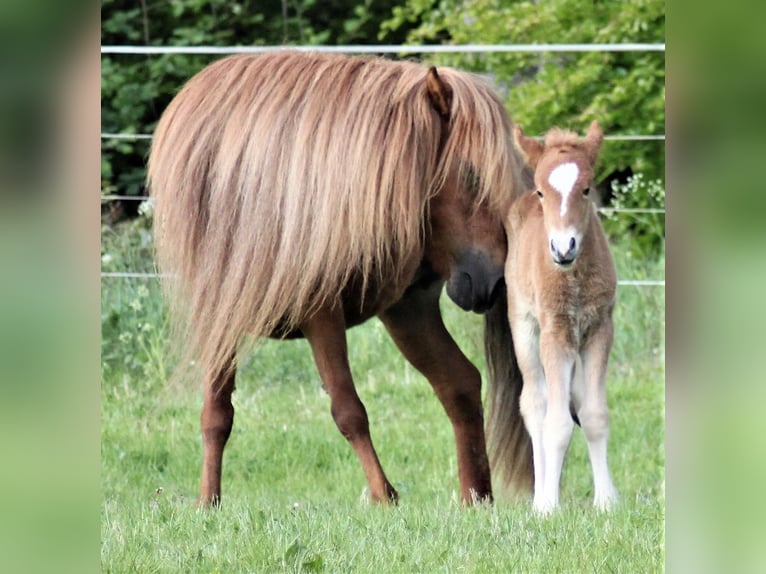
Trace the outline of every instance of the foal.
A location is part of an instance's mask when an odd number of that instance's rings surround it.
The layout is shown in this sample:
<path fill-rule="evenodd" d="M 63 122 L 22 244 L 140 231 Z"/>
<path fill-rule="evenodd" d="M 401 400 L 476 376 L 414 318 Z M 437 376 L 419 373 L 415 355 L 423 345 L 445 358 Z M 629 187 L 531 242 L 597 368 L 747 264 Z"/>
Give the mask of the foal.
<path fill-rule="evenodd" d="M 582 141 L 572 132 L 553 129 L 546 135 L 544 143 L 525 136 L 518 125 L 514 130 L 514 139 L 534 174 L 535 190 L 514 201 L 506 224 L 511 241 L 505 271 L 508 293 L 508 314 L 518 362 L 524 380 L 520 400 L 520 410 L 532 442 L 534 469 L 534 510 L 547 515 L 558 506 L 560 477 L 564 458 L 573 430 L 575 413 L 584 431 L 594 478 L 594 504 L 598 509 L 607 510 L 618 498 L 607 467 L 607 440 L 609 428 L 605 388 L 605 374 L 613 337 L 612 311 L 615 299 L 616 273 L 606 238 L 590 193 L 594 166 L 603 137 L 599 124 L 594 121 Z"/>

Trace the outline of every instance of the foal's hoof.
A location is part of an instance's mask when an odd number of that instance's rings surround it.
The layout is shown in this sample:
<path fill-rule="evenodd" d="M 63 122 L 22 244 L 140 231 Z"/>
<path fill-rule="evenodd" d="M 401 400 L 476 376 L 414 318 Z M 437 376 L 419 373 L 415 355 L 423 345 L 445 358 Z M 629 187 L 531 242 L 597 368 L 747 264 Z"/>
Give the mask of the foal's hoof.
<path fill-rule="evenodd" d="M 541 517 L 546 518 L 551 516 L 557 508 L 557 504 L 549 500 L 539 500 L 535 499 L 533 503 L 533 509 L 536 514 Z"/>
<path fill-rule="evenodd" d="M 607 496 L 594 497 L 594 506 L 598 511 L 603 512 L 607 512 L 613 509 L 617 505 L 618 501 L 617 493 Z"/>

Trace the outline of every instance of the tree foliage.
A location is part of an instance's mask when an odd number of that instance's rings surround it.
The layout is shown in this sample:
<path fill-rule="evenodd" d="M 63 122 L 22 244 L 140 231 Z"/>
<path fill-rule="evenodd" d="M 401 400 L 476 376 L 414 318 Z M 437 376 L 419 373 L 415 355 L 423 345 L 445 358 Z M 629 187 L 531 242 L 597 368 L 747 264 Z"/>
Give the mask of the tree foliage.
<path fill-rule="evenodd" d="M 503 53 L 447 54 L 430 57 L 433 62 L 489 74 L 504 93 L 510 115 L 530 134 L 541 134 L 553 126 L 568 127 L 582 132 L 593 119 L 599 120 L 606 134 L 637 135 L 664 134 L 664 52 L 591 52 L 587 53 Z M 408 25 L 416 25 L 406 36 L 409 43 L 497 44 L 596 43 L 663 43 L 665 34 L 664 2 L 660 0 L 633 0 L 629 3 L 592 0 L 547 0 L 542 2 L 496 0 L 406 0 L 404 4 L 393 9 L 393 17 L 382 24 L 381 38 Z M 664 142 L 632 142 L 605 142 L 600 162 L 602 176 L 627 170 L 644 173 L 648 179 L 664 178 Z"/>
<path fill-rule="evenodd" d="M 367 44 L 376 42 L 380 23 L 391 15 L 390 3 L 380 0 L 237 0 L 172 0 L 161 2 L 154 0 L 102 0 L 102 45 L 215 46 L 245 45 L 336 44 Z M 165 107 L 187 79 L 219 56 L 174 54 L 170 55 L 102 55 L 102 131 L 108 133 L 151 133 Z M 102 191 L 136 196 L 142 193 L 145 175 L 144 166 L 149 144 L 147 140 L 121 140 L 105 139 L 102 146 Z M 388 41 L 402 42 L 410 26 L 403 26 Z"/>
<path fill-rule="evenodd" d="M 629 2 L 610 2 L 603 0 L 547 0 L 543 2 L 496 0 L 403 0 L 395 6 L 381 0 L 234 0 L 102 0 L 102 45 L 229 45 L 410 43 L 415 44 L 604 43 L 664 43 L 665 29 L 664 4 L 661 0 L 633 0 Z M 454 66 L 490 75 L 505 101 L 512 118 L 523 126 L 527 134 L 541 134 L 554 125 L 583 131 L 592 119 L 598 119 L 607 135 L 664 134 L 664 52 L 594 52 L 586 53 L 492 53 L 427 55 L 434 64 Z M 184 82 L 217 56 L 214 55 L 102 55 L 102 132 L 151 133 L 165 107 Z M 106 140 L 102 141 L 102 190 L 135 196 L 143 191 L 148 140 Z M 642 173 L 647 181 L 664 180 L 664 141 L 628 142 L 606 141 L 601 154 L 599 177 L 619 175 L 623 183 L 631 173 Z M 623 206 L 653 206 L 649 194 L 621 195 Z"/>

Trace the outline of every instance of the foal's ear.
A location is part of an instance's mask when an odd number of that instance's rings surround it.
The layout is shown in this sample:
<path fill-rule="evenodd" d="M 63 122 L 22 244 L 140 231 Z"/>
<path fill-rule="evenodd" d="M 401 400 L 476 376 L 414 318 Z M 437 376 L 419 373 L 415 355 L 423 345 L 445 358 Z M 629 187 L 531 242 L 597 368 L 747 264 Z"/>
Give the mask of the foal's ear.
<path fill-rule="evenodd" d="M 513 130 L 513 136 L 516 147 L 523 153 L 525 162 L 530 168 L 535 169 L 540 158 L 544 150 L 544 145 L 542 142 L 530 137 L 525 136 L 520 125 L 516 124 Z"/>
<path fill-rule="evenodd" d="M 584 145 L 589 157 L 591 164 L 595 164 L 603 139 L 603 133 L 597 120 L 593 120 L 589 127 L 584 140 Z"/>
<path fill-rule="evenodd" d="M 445 119 L 449 119 L 452 99 L 452 90 L 447 84 L 443 82 L 435 67 L 430 67 L 426 76 L 426 86 L 427 92 L 432 104 L 438 113 Z"/>

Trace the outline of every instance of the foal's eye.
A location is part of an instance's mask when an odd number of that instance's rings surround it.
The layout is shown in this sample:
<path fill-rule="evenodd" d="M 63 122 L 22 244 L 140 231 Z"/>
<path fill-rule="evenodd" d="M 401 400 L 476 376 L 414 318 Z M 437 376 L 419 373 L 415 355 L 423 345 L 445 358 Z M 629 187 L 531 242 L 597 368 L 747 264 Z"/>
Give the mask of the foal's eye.
<path fill-rule="evenodd" d="M 539 198 L 543 198 L 543 194 L 542 191 L 538 190 L 536 190 L 536 193 Z"/>
<path fill-rule="evenodd" d="M 588 196 L 590 192 L 590 188 L 586 188 L 585 190 L 584 188 L 583 194 L 584 196 Z"/>

